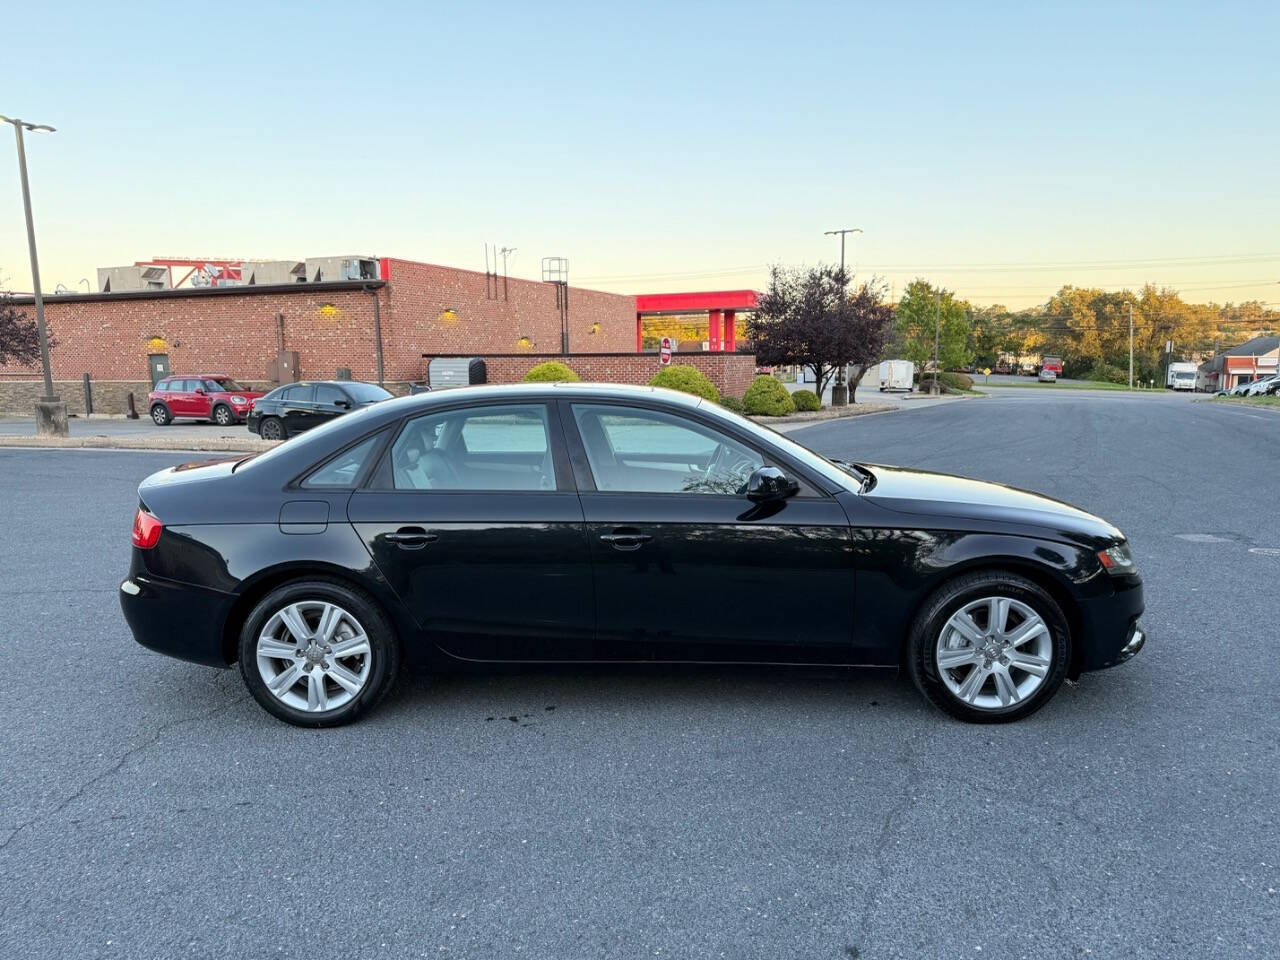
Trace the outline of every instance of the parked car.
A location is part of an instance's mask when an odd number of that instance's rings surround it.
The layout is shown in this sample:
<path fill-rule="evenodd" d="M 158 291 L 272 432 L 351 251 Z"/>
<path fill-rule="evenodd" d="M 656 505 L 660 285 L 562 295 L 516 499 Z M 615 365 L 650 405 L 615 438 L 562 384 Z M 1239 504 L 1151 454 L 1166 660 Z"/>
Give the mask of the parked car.
<path fill-rule="evenodd" d="M 1242 396 L 1246 395 L 1252 386 L 1253 381 L 1245 381 L 1238 384 L 1227 393 L 1228 396 Z"/>
<path fill-rule="evenodd" d="M 1144 646 L 1143 588 L 1128 541 L 1116 527 L 1073 506 L 1006 486 L 915 470 L 825 459 L 786 437 L 696 396 L 650 388 L 571 383 L 458 388 L 372 404 L 259 456 L 191 464 L 154 473 L 140 485 L 129 572 L 119 591 L 124 614 L 138 643 L 175 657 L 223 667 L 238 661 L 244 682 L 261 707 L 291 724 L 328 726 L 354 720 L 388 692 L 405 658 L 430 661 L 744 662 L 902 667 L 929 701 L 963 721 L 1002 722 L 1026 716 L 1044 704 L 1067 678 L 1127 661 Z"/>
<path fill-rule="evenodd" d="M 211 421 L 221 426 L 226 426 L 243 421 L 251 410 L 253 401 L 263 396 L 263 391 L 250 389 L 228 377 L 220 375 L 176 376 L 161 378 L 147 396 L 149 415 L 155 424 L 166 427 L 176 419 L 194 419 Z"/>
<path fill-rule="evenodd" d="M 378 385 L 359 381 L 322 381 L 318 382 L 298 382 L 278 387 L 255 402 L 247 418 L 248 429 L 265 439 L 282 440 L 359 408 L 391 398 L 392 394 Z"/>
<path fill-rule="evenodd" d="M 1240 396 L 1258 396 L 1267 395 L 1271 390 L 1280 380 L 1277 376 L 1273 375 L 1253 380 L 1245 385 L 1245 389 L 1241 392 Z"/>
<path fill-rule="evenodd" d="M 1038 375 L 1038 381 L 1044 383 L 1057 383 L 1058 375 L 1054 370 L 1046 367 L 1042 367 Z"/>

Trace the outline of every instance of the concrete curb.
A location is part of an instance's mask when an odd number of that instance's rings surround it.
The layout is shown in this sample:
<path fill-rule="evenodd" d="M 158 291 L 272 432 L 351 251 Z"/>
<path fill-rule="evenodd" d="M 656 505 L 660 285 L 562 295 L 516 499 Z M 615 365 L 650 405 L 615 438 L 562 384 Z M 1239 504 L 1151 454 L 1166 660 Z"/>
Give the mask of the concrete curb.
<path fill-rule="evenodd" d="M 102 436 L 66 437 L 33 436 L 0 436 L 0 447 L 60 449 L 106 449 L 158 451 L 257 453 L 272 449 L 278 443 L 254 438 L 242 440 L 223 438 L 193 439 L 189 438 L 115 437 Z"/>
<path fill-rule="evenodd" d="M 847 407 L 837 408 L 829 408 L 819 411 L 799 413 L 783 417 L 761 416 L 750 416 L 749 419 L 766 425 L 783 424 L 816 423 L 845 418 L 897 411 L 900 407 L 895 404 L 880 404 L 858 403 Z"/>

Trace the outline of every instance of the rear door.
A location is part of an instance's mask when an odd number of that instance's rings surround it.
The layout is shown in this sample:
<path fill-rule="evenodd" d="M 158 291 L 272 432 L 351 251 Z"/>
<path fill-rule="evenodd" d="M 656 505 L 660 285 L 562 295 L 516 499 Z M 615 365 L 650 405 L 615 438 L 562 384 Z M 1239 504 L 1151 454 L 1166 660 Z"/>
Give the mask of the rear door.
<path fill-rule="evenodd" d="M 174 417 L 196 417 L 195 388 L 198 381 L 187 379 L 170 381 L 170 391 L 167 402 Z"/>
<path fill-rule="evenodd" d="M 511 401 L 434 410 L 408 420 L 394 439 L 371 483 L 351 497 L 347 513 L 376 563 L 427 638 L 452 655 L 465 659 L 543 660 L 596 658 L 591 556 L 584 535 L 582 509 L 573 484 L 559 421 L 549 403 Z"/>
<path fill-rule="evenodd" d="M 305 431 L 312 426 L 313 399 L 316 388 L 310 384 L 298 384 L 288 388 L 281 400 L 280 417 L 289 435 Z"/>
<path fill-rule="evenodd" d="M 747 439 L 730 435 L 722 426 L 689 412 L 621 403 L 574 401 L 564 419 L 594 562 L 598 644 L 607 655 L 618 659 L 737 660 L 792 662 L 847 662 L 852 648 L 854 569 L 849 522 L 841 505 L 811 483 L 803 483 L 798 495 L 776 503 L 756 504 L 745 497 L 746 481 L 755 469 L 767 464 L 787 467 Z"/>

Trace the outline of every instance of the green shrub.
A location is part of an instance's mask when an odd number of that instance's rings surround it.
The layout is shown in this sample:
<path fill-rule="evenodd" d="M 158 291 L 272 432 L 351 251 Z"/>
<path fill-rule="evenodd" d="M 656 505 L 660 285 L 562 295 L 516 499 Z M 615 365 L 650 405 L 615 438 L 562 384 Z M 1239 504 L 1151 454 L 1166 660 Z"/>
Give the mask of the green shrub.
<path fill-rule="evenodd" d="M 580 381 L 579 375 L 571 368 L 563 363 L 555 361 L 548 361 L 536 365 L 529 370 L 523 378 L 525 382 L 575 382 Z"/>
<path fill-rule="evenodd" d="M 1083 379 L 1087 380 L 1120 384 L 1128 384 L 1128 371 L 1099 359 L 1083 374 Z"/>
<path fill-rule="evenodd" d="M 661 369 L 650 381 L 650 385 L 684 392 L 719 403 L 720 395 L 713 383 L 700 371 L 689 365 L 672 364 Z"/>
<path fill-rule="evenodd" d="M 791 397 L 796 411 L 802 411 L 809 412 L 821 410 L 821 400 L 815 392 L 806 389 L 802 389 L 791 393 Z"/>
<path fill-rule="evenodd" d="M 787 389 L 781 382 L 770 376 L 757 376 L 745 394 L 743 400 L 745 410 L 749 415 L 770 416 L 785 416 L 795 412 L 795 405 Z"/>
<path fill-rule="evenodd" d="M 971 391 L 973 387 L 973 377 L 963 373 L 943 371 L 939 375 L 939 383 L 944 391 Z M 927 374 L 924 379 L 931 380 L 933 374 Z"/>
<path fill-rule="evenodd" d="M 727 409 L 739 414 L 743 414 L 745 410 L 744 404 L 741 398 L 726 395 L 721 397 L 720 404 Z"/>

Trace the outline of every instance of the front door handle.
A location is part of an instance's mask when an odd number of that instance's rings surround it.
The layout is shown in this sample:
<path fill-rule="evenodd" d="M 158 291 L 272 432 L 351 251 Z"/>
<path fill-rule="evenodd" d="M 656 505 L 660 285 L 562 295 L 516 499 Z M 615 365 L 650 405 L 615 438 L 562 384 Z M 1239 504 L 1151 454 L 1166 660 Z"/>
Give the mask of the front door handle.
<path fill-rule="evenodd" d="M 601 534 L 600 539 L 604 542 L 609 543 L 614 549 L 623 550 L 636 550 L 644 543 L 649 542 L 653 539 L 651 535 L 645 534 L 633 529 L 620 528 L 609 534 Z"/>
<path fill-rule="evenodd" d="M 439 535 L 430 533 L 419 527 L 403 527 L 397 531 L 385 535 L 386 540 L 399 546 L 403 549 L 420 549 L 437 540 Z"/>

